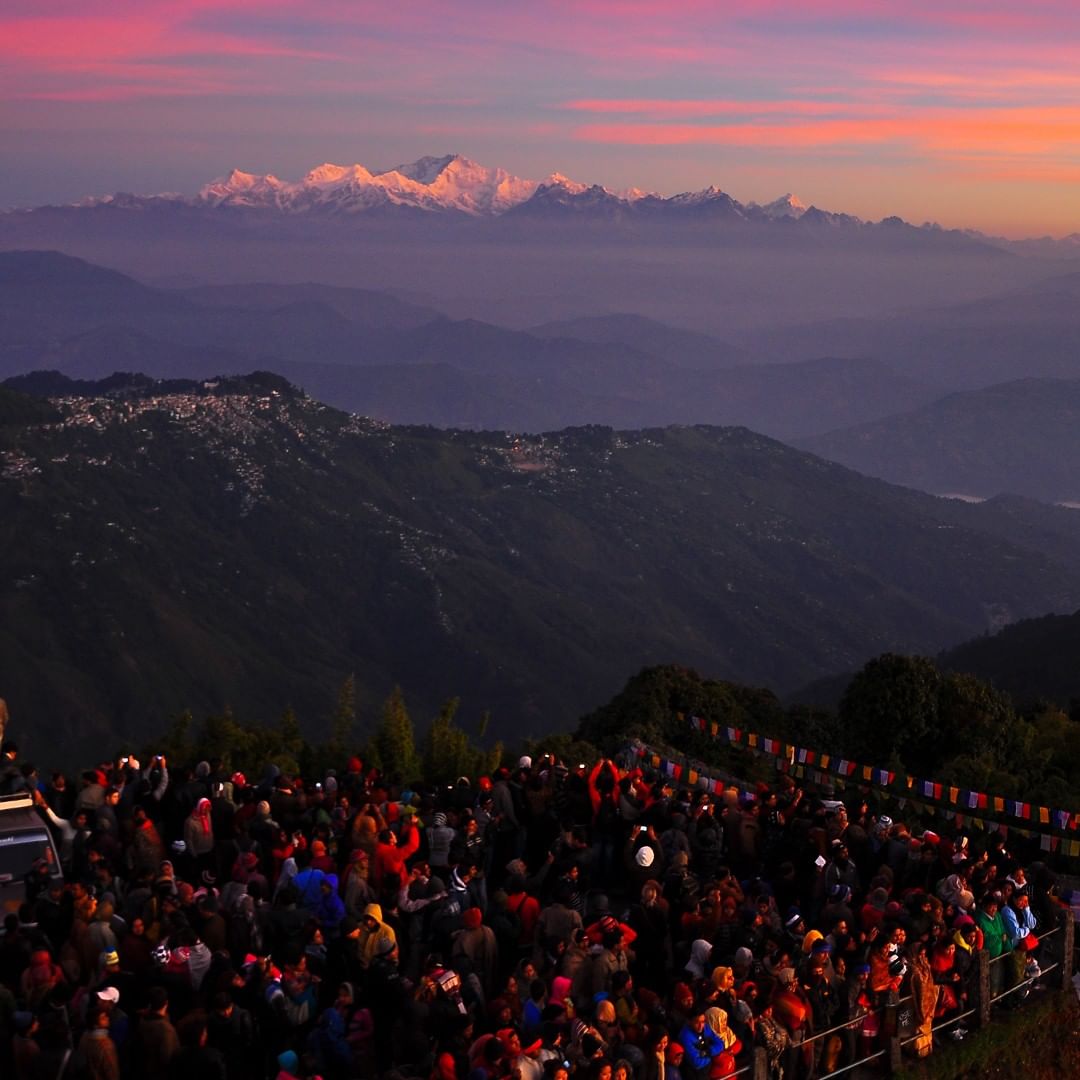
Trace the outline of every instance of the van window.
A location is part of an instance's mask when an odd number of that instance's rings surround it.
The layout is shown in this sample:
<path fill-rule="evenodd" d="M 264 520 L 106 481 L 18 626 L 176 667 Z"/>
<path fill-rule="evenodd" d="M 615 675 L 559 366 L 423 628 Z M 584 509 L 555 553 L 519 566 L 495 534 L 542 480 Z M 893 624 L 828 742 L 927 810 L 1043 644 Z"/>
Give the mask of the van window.
<path fill-rule="evenodd" d="M 0 834 L 0 885 L 12 882 L 22 882 L 31 871 L 34 863 L 38 858 L 45 858 L 54 872 L 52 850 L 49 834 L 44 829 L 31 831 Z"/>

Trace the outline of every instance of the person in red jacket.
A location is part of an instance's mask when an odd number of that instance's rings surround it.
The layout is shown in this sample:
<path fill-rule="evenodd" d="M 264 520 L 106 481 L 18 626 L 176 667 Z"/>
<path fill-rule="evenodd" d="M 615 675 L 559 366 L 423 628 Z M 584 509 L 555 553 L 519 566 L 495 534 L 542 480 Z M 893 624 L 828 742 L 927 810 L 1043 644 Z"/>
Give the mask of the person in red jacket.
<path fill-rule="evenodd" d="M 414 826 L 410 817 L 405 817 L 402 826 L 402 838 L 399 843 L 398 836 L 388 829 L 382 831 L 379 835 L 376 847 L 373 869 L 373 878 L 376 888 L 381 888 L 387 874 L 396 873 L 402 881 L 406 878 L 405 865 L 408 860 L 419 848 L 420 840 L 419 832 Z"/>

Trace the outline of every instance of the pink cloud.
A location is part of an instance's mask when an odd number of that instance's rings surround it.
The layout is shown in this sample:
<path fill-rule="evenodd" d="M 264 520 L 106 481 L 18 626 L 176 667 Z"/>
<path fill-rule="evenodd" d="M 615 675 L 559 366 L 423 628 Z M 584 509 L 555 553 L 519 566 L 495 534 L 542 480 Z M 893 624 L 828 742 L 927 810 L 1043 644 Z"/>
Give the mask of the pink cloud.
<path fill-rule="evenodd" d="M 651 116 L 690 117 L 735 116 L 745 117 L 775 115 L 780 116 L 807 115 L 821 116 L 840 115 L 882 115 L 886 107 L 870 103 L 789 99 L 779 100 L 685 100 L 653 99 L 584 99 L 565 103 L 561 108 L 571 111 L 600 114 L 633 114 Z"/>
<path fill-rule="evenodd" d="M 696 144 L 756 148 L 812 150 L 833 147 L 872 148 L 890 144 L 932 157 L 944 157 L 961 152 L 985 152 L 1013 158 L 1047 155 L 1080 156 L 1080 106 L 1047 106 L 972 110 L 929 108 L 860 117 L 856 115 L 806 120 L 796 111 L 767 124 L 611 123 L 578 126 L 573 135 L 582 141 L 650 146 L 668 146 Z"/>

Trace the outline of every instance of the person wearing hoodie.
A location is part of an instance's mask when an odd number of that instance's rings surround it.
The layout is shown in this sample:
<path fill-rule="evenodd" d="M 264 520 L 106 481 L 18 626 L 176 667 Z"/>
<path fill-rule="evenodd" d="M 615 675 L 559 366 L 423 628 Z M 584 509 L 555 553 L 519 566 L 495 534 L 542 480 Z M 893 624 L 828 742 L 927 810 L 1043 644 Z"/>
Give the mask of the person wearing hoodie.
<path fill-rule="evenodd" d="M 444 876 L 448 870 L 450 850 L 456 835 L 455 831 L 448 823 L 447 815 L 442 812 L 435 812 L 433 819 L 433 824 L 427 831 L 428 855 L 428 862 L 433 870 Z"/>
<path fill-rule="evenodd" d="M 1036 977 L 1040 974 L 1037 963 L 1033 961 L 1032 953 L 1038 946 L 1038 940 L 1035 934 L 1036 920 L 1034 914 L 1031 910 L 1029 896 L 1025 892 L 1018 893 L 1014 892 L 1009 903 L 1004 906 L 1001 916 L 1005 931 L 1008 947 L 1012 950 L 1010 958 L 1012 965 L 1012 980 L 1014 984 L 1022 981 L 1027 974 Z"/>
<path fill-rule="evenodd" d="M 353 1057 L 352 1050 L 346 1039 L 345 1005 L 337 1001 L 322 1012 L 315 1027 L 307 1038 L 307 1052 L 312 1056 L 321 1076 L 328 1078 L 344 1078 L 352 1075 Z"/>
<path fill-rule="evenodd" d="M 314 913 L 324 934 L 329 938 L 336 938 L 341 924 L 346 915 L 345 906 L 338 893 L 339 885 L 337 874 L 329 873 L 324 876 L 320 888 L 320 896 Z"/>
<path fill-rule="evenodd" d="M 983 935 L 985 947 L 992 962 L 1011 950 L 1001 911 L 1001 893 L 992 892 L 985 896 L 976 911 L 975 920 Z M 996 996 L 1005 988 L 1005 971 L 1006 961 L 990 964 L 991 993 Z"/>
<path fill-rule="evenodd" d="M 205 797 L 199 799 L 194 809 L 184 822 L 183 835 L 187 853 L 196 863 L 200 870 L 212 870 L 214 861 L 214 834 L 211 816 L 211 801 Z"/>
<path fill-rule="evenodd" d="M 393 928 L 383 921 L 382 907 L 376 903 L 370 903 L 365 909 L 355 946 L 357 960 L 361 968 L 366 970 L 371 966 L 376 957 L 381 955 L 388 944 L 392 944 L 396 948 L 396 935 Z"/>

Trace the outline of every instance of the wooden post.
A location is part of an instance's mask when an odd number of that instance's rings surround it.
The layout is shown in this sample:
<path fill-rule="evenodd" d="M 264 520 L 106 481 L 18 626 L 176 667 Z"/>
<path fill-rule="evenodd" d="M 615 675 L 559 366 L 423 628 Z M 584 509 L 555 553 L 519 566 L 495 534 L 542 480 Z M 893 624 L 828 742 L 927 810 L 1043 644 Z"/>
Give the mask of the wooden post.
<path fill-rule="evenodd" d="M 976 1000 L 975 1004 L 976 1012 L 975 1019 L 977 1028 L 985 1027 L 990 1023 L 991 1001 L 989 954 L 985 948 L 976 952 L 976 961 L 978 968 L 978 975 L 976 983 Z"/>
<path fill-rule="evenodd" d="M 1062 990 L 1067 992 L 1073 989 L 1072 985 L 1075 941 L 1075 922 L 1071 908 L 1066 908 L 1061 911 L 1059 916 L 1062 933 L 1063 945 L 1060 971 L 1061 977 L 1060 985 Z"/>
<path fill-rule="evenodd" d="M 763 1047 L 756 1047 L 753 1052 L 752 1063 L 752 1080 L 769 1080 L 769 1069 L 767 1053 Z"/>

